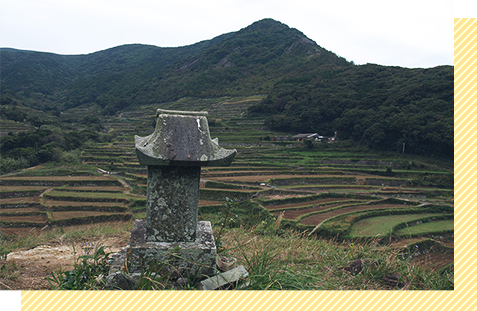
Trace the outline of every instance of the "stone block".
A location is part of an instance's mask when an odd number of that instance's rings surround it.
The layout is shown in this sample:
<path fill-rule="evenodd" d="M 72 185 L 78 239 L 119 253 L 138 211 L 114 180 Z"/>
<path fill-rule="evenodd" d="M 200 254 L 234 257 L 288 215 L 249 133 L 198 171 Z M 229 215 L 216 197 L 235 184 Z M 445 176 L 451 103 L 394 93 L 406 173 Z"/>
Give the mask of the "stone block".
<path fill-rule="evenodd" d="M 197 230 L 195 242 L 148 242 L 146 239 L 146 229 L 145 220 L 136 220 L 131 236 L 129 244 L 125 250 L 129 257 L 129 273 L 138 273 L 153 266 L 166 272 L 174 272 L 177 277 L 197 277 L 205 275 L 212 275 L 216 273 L 216 267 L 215 263 L 216 253 L 216 247 L 210 222 L 206 221 L 201 221 L 197 223 Z M 120 262 L 117 266 L 121 266 Z"/>
<path fill-rule="evenodd" d="M 239 280 L 245 278 L 249 275 L 247 270 L 241 265 L 236 268 L 223 273 L 218 274 L 210 277 L 200 282 L 197 288 L 200 290 L 215 290 L 225 286 L 229 284 L 233 284 Z"/>

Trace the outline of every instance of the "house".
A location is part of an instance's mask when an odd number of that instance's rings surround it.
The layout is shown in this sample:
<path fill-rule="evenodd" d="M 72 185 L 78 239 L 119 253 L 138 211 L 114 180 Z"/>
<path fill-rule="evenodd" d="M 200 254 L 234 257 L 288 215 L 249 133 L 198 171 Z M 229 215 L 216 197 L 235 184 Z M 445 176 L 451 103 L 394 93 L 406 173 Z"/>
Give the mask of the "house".
<path fill-rule="evenodd" d="M 309 139 L 318 140 L 316 141 L 321 141 L 322 137 L 323 139 L 324 137 L 319 135 L 316 133 L 307 133 L 305 134 L 298 134 L 292 137 L 292 140 L 297 141 L 301 141 Z"/>

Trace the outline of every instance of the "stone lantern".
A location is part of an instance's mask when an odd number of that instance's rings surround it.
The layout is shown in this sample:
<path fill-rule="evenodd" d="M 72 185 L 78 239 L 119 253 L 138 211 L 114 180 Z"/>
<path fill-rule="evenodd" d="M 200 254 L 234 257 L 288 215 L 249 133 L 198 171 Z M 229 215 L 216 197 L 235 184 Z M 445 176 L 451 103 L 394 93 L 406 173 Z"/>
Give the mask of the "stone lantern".
<path fill-rule="evenodd" d="M 236 149 L 230 150 L 219 147 L 217 139 L 211 140 L 207 118 L 207 112 L 174 111 L 158 109 L 156 114 L 157 120 L 155 131 L 151 135 L 144 137 L 135 136 L 135 149 L 140 164 L 147 166 L 148 173 L 147 192 L 147 214 L 145 220 L 136 220 L 131 236 L 127 251 L 130 255 L 129 261 L 131 272 L 138 272 L 144 265 L 165 260 L 174 251 L 177 256 L 174 269 L 182 273 L 210 275 L 215 274 L 215 263 L 216 249 L 210 221 L 197 221 L 199 195 L 200 173 L 202 166 L 229 166 L 236 155 Z"/>

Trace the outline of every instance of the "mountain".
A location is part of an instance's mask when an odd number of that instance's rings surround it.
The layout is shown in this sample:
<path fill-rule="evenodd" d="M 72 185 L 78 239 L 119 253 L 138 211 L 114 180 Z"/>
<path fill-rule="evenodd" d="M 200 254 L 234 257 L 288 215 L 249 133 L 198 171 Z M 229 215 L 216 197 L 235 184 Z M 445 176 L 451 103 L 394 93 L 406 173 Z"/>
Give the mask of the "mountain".
<path fill-rule="evenodd" d="M 32 108 L 41 109 L 54 105 L 62 110 L 90 103 L 95 103 L 102 107 L 105 113 L 113 113 L 120 109 L 133 105 L 172 101 L 186 96 L 207 98 L 228 95 L 250 95 L 268 92 L 274 83 L 286 77 L 290 77 L 322 67 L 351 66 L 347 61 L 320 47 L 300 32 L 274 20 L 266 19 L 257 22 L 239 31 L 222 35 L 210 40 L 200 42 L 189 46 L 173 48 L 163 48 L 145 45 L 125 45 L 86 55 L 65 56 L 48 53 L 2 49 L 1 54 L 2 73 L 1 80 L 1 92 L 11 96 Z"/>
<path fill-rule="evenodd" d="M 223 96 L 267 95 L 265 99 L 249 109 L 249 115 L 264 118 L 271 129 L 284 132 L 317 132 L 322 135 L 330 136 L 337 132 L 340 139 L 357 141 L 375 149 L 399 150 L 404 145 L 416 152 L 435 154 L 451 159 L 453 154 L 453 66 L 443 66 L 424 69 L 381 66 L 376 64 L 355 65 L 320 46 L 298 30 L 271 19 L 264 19 L 240 30 L 184 47 L 164 48 L 148 45 L 125 45 L 85 55 L 64 55 L 0 48 L 1 74 L 0 88 L 2 107 L 20 105 L 58 115 L 63 111 L 81 106 L 99 106 L 103 114 L 112 115 L 124 109 L 147 104 L 171 102 L 184 97 L 203 98 L 215 98 Z M 18 110 L 2 108 L 2 119 L 23 120 L 26 114 Z"/>

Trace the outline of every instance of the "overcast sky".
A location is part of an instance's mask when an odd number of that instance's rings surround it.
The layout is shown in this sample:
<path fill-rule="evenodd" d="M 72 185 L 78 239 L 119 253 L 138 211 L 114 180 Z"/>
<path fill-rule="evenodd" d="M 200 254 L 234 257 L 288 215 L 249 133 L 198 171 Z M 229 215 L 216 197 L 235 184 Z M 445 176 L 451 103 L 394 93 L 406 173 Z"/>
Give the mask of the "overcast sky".
<path fill-rule="evenodd" d="M 453 64 L 453 0 L 396 0 L 392 1 L 374 0 L 315 1 L 295 0 L 231 0 L 133 0 L 0 0 L 0 47 L 7 47 L 64 54 L 86 54 L 129 43 L 149 44 L 164 47 L 174 47 L 188 45 L 213 38 L 221 34 L 236 31 L 264 18 L 272 18 L 300 31 L 324 48 L 358 64 L 373 63 L 406 67 L 428 67 Z"/>

